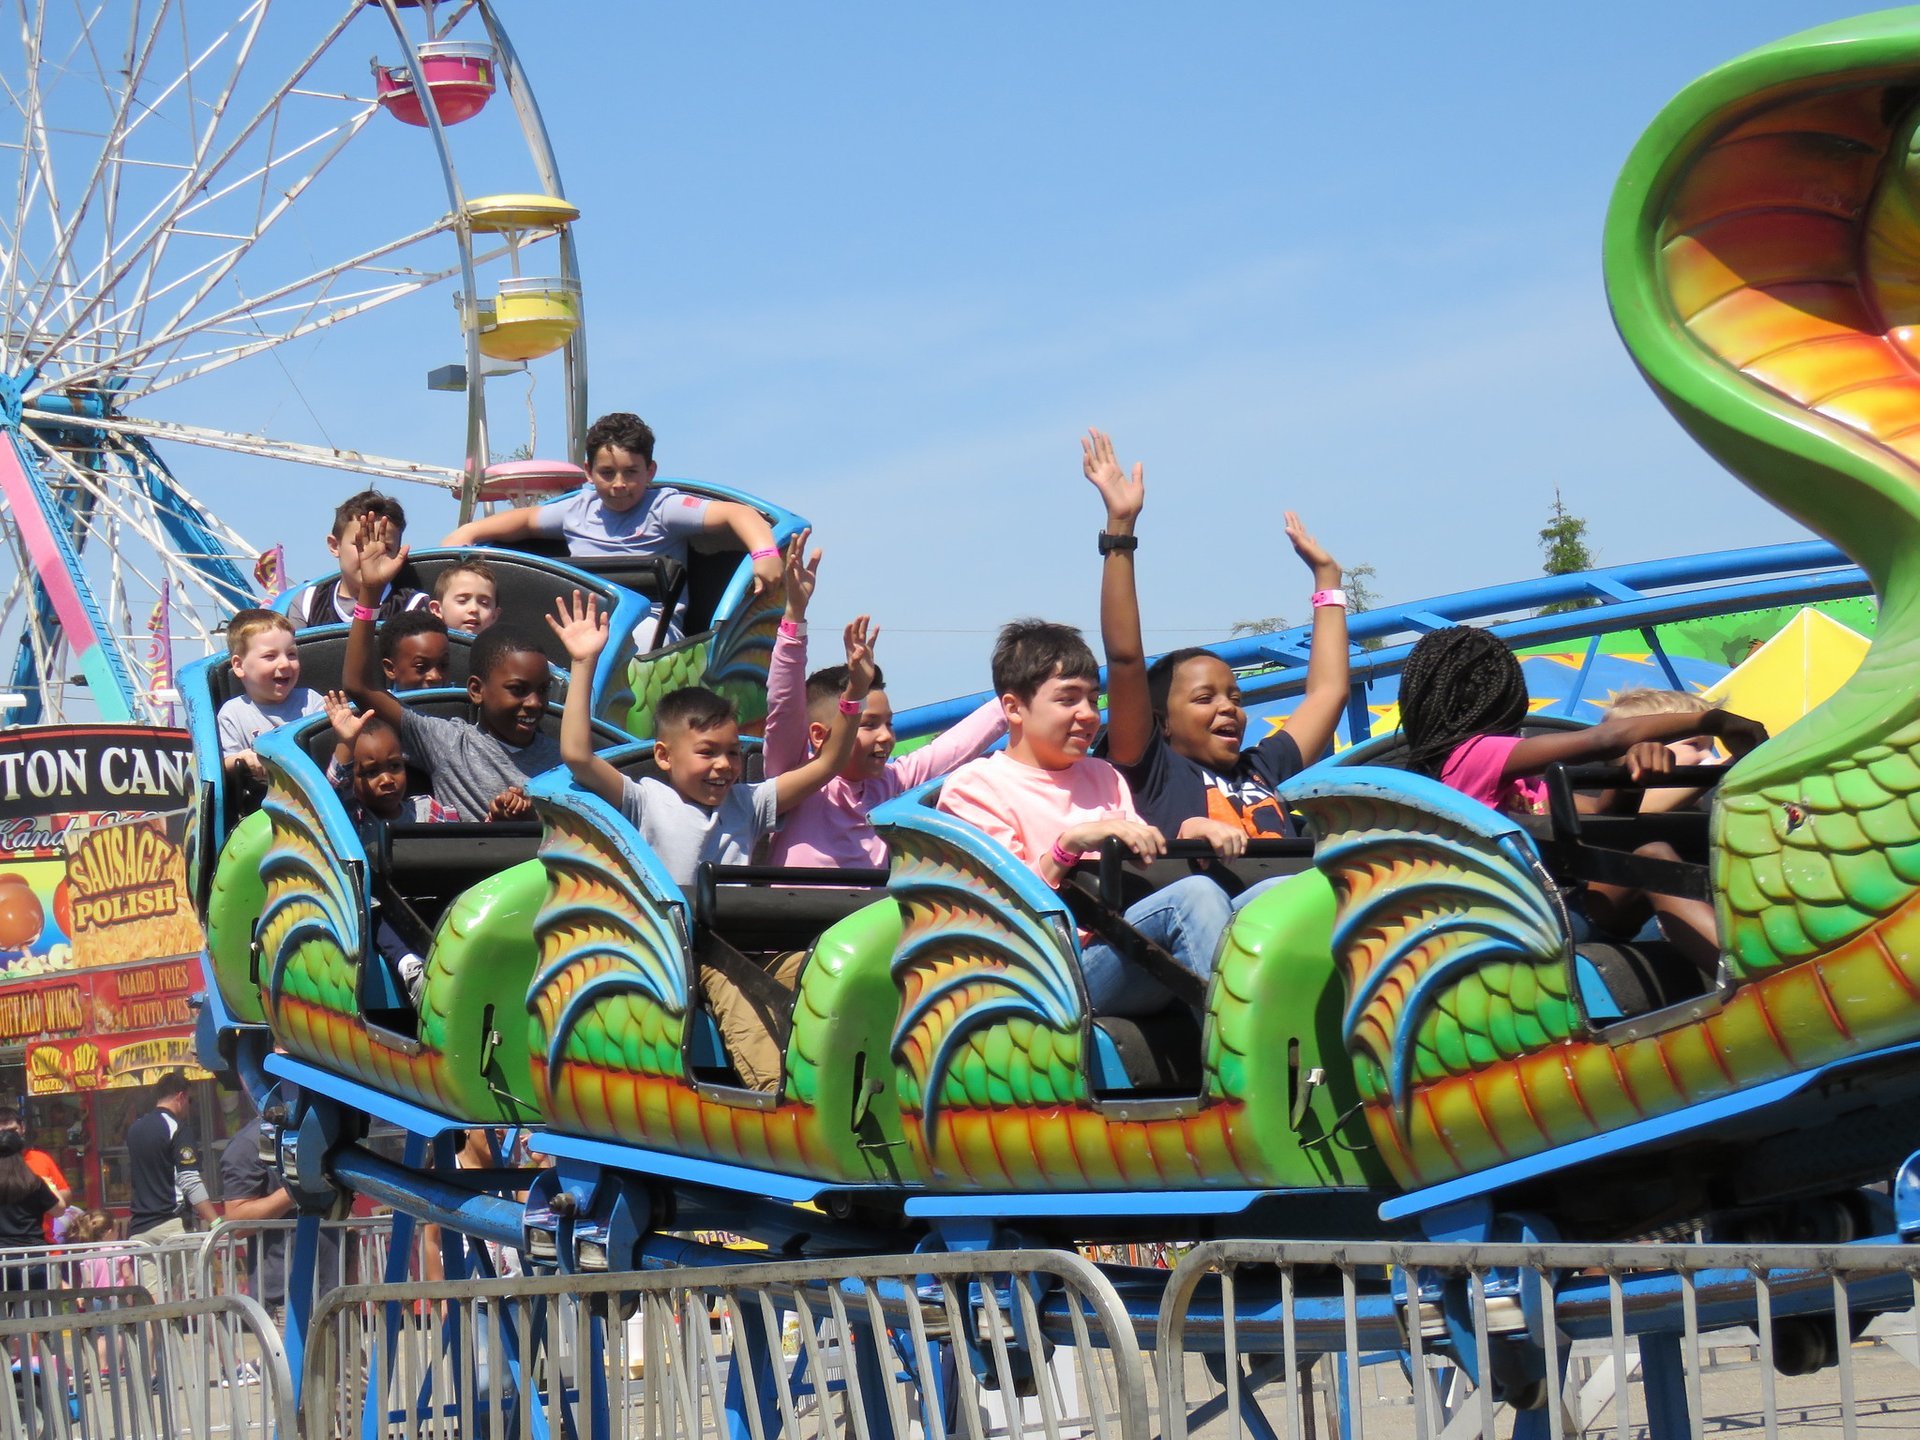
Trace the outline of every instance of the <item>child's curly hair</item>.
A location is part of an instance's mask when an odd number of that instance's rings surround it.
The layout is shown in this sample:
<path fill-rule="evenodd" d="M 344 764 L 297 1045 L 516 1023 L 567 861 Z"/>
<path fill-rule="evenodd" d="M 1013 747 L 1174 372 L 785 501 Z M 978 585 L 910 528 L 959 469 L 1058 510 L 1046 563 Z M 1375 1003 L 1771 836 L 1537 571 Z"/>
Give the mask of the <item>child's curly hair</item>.
<path fill-rule="evenodd" d="M 1400 677 L 1399 698 L 1402 731 L 1408 743 L 1407 767 L 1435 777 L 1447 758 L 1460 744 L 1478 735 L 1516 733 L 1528 714 L 1528 693 L 1520 663 L 1505 643 L 1487 631 L 1467 625 L 1434 630 L 1421 638 L 1407 658 Z"/>

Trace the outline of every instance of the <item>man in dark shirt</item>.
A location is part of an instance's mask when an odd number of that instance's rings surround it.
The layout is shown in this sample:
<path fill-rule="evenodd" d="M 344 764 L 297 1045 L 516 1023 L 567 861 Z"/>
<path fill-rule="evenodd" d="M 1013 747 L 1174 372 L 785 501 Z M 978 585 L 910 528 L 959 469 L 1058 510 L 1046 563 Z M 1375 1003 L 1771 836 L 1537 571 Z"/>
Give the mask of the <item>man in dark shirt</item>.
<path fill-rule="evenodd" d="M 154 1106 L 131 1124 L 126 1135 L 131 1186 L 130 1236 L 153 1244 L 186 1233 L 186 1216 L 190 1213 L 209 1226 L 219 1217 L 202 1178 L 199 1142 L 188 1121 L 191 1087 L 182 1072 L 175 1070 L 165 1073 L 155 1086 Z M 159 1300 L 167 1299 L 158 1255 L 139 1260 L 140 1283 Z"/>
<path fill-rule="evenodd" d="M 254 1220 L 289 1221 L 295 1214 L 295 1201 L 267 1156 L 273 1133 L 264 1117 L 241 1127 L 222 1149 L 220 1167 L 224 1214 L 228 1220 Z M 254 1296 L 267 1309 L 277 1325 L 283 1325 L 287 1294 L 287 1261 L 291 1240 L 290 1230 L 276 1226 L 253 1236 L 249 1247 L 253 1254 Z M 315 1268 L 315 1300 L 342 1281 L 338 1231 L 324 1228 L 320 1234 Z"/>

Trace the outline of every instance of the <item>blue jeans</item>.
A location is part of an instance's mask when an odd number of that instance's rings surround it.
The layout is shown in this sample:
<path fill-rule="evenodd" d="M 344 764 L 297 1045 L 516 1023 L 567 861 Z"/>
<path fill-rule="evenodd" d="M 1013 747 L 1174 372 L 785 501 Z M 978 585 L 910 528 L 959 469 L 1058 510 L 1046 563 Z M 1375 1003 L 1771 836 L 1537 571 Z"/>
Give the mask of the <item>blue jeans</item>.
<path fill-rule="evenodd" d="M 1146 938 L 1167 950 L 1182 967 L 1205 981 L 1212 975 L 1221 938 L 1233 915 L 1232 905 L 1222 888 L 1207 877 L 1195 875 L 1184 878 L 1155 892 L 1125 911 L 1125 919 Z M 1128 962 L 1112 945 L 1096 939 L 1083 946 L 1081 963 L 1093 1013 L 1136 1017 L 1154 1013 L 1166 1007 L 1170 993 L 1143 969 Z"/>

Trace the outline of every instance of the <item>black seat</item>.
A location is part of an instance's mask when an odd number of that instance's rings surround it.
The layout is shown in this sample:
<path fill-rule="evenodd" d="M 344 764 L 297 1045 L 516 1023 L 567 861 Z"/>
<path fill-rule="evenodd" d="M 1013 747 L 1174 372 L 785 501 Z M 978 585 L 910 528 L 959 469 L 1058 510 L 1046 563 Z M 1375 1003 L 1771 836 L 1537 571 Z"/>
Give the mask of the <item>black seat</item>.
<path fill-rule="evenodd" d="M 1197 1016 L 1187 1006 L 1175 1006 L 1156 1015 L 1141 1017 L 1096 1016 L 1093 1021 L 1093 1052 L 1088 1070 L 1097 1094 L 1141 1097 L 1197 1095 L 1204 1081 L 1201 1027 Z"/>
<path fill-rule="evenodd" d="M 517 555 L 530 563 L 523 569 L 545 568 L 546 562 L 556 562 L 641 595 L 659 606 L 659 625 L 644 648 L 657 649 L 664 630 L 687 585 L 686 568 L 670 557 L 647 555 L 576 556 L 569 553 L 565 541 L 559 536 L 529 536 L 515 541 L 510 549 L 490 549 L 479 553 L 501 573 L 495 557 L 501 557 L 512 570 L 510 558 Z M 539 604 L 544 614 L 560 592 L 556 590 L 537 602 L 529 595 L 524 604 Z M 508 602 L 503 588 L 500 596 L 503 613 Z"/>
<path fill-rule="evenodd" d="M 1589 942 L 1579 945 L 1577 963 L 1599 980 L 1618 1013 L 1609 1016 L 1586 985 L 1586 975 L 1580 975 L 1582 994 L 1589 1016 L 1600 1025 L 1661 1010 L 1697 998 L 1707 993 L 1701 972 L 1678 948 L 1663 941 L 1630 943 Z"/>
<path fill-rule="evenodd" d="M 1554 765 L 1546 773 L 1550 827 L 1540 846 L 1548 869 L 1560 879 L 1597 882 L 1703 900 L 1711 900 L 1710 877 L 1706 862 L 1710 846 L 1710 813 L 1704 810 L 1684 810 L 1642 815 L 1631 808 L 1648 788 L 1712 789 L 1726 773 L 1724 766 L 1688 766 L 1636 785 L 1621 765 Z M 1575 795 L 1609 790 L 1624 804 L 1621 813 L 1582 814 Z M 1631 853 L 1652 842 L 1668 842 L 1681 857 L 1680 863 Z"/>
<path fill-rule="evenodd" d="M 827 928 L 886 895 L 887 869 L 849 869 L 703 865 L 699 866 L 692 897 L 697 928 L 724 937 L 735 949 L 748 952 L 777 952 L 809 949 Z"/>
<path fill-rule="evenodd" d="M 1096 879 L 1097 892 L 1105 903 L 1121 911 L 1165 886 L 1194 874 L 1208 874 L 1232 897 L 1268 879 L 1298 874 L 1313 867 L 1314 841 L 1306 837 L 1250 838 L 1245 855 L 1230 860 L 1219 857 L 1207 841 L 1168 840 L 1165 857 L 1143 864 L 1134 860 L 1131 851 L 1115 840 L 1103 846 Z"/>

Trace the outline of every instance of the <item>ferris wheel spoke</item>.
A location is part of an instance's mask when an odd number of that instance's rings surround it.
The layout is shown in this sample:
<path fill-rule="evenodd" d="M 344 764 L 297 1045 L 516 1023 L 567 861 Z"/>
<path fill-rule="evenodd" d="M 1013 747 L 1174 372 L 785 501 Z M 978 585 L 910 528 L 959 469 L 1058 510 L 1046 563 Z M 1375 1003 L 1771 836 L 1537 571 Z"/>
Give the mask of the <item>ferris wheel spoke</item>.
<path fill-rule="evenodd" d="M 181 344 L 199 334 L 218 331 L 249 315 L 290 312 L 275 308 L 274 303 L 313 289 L 323 299 L 334 279 L 358 271 L 378 273 L 373 263 L 430 239 L 448 228 L 451 222 L 444 218 L 433 225 L 297 279 L 142 343 L 115 350 L 110 356 L 90 364 L 77 364 L 57 376 L 50 375 L 27 392 L 28 403 L 51 391 L 81 385 L 110 373 L 138 373 L 151 368 L 156 377 L 153 384 L 133 389 L 141 395 L 167 386 L 157 378 Z M 384 271 L 402 278 L 371 291 L 356 292 L 352 303 L 276 335 L 259 336 L 256 330 L 244 344 L 220 350 L 215 368 L 328 327 L 350 317 L 443 283 L 459 268 L 455 264 L 430 271 L 410 269 Z M 166 384 L 178 383 L 192 375 L 168 376 Z M 205 366 L 193 368 L 191 374 L 205 373 Z M 311 303 L 290 310 L 311 310 Z"/>
<path fill-rule="evenodd" d="M 107 452 L 120 468 L 81 466 L 52 442 L 30 430 L 26 432 L 34 447 L 93 502 L 83 532 L 73 540 L 76 553 L 84 553 L 87 536 L 105 524 L 123 524 L 141 539 L 145 549 L 167 563 L 171 558 L 191 568 L 195 585 L 228 611 L 248 602 L 251 588 L 235 557 L 250 559 L 257 551 L 181 492 L 151 452 L 131 447 Z M 122 547 L 111 548 L 110 566 L 124 566 Z M 157 588 L 150 575 L 143 569 L 138 574 L 143 586 Z"/>
<path fill-rule="evenodd" d="M 35 17 L 41 24 L 30 22 L 25 0 L 16 0 L 20 26 L 22 56 L 26 69 L 25 93 L 14 103 L 24 118 L 17 175 L 14 230 L 17 257 L 19 246 L 25 240 L 31 200 L 38 188 L 38 173 L 33 164 L 40 121 L 41 48 L 45 0 L 40 0 Z M 21 292 L 15 267 L 10 267 L 15 277 L 8 287 L 4 320 L 9 343 L 16 332 Z"/>
<path fill-rule="evenodd" d="M 230 275 L 276 220 L 286 213 L 318 174 L 316 170 L 292 188 L 264 223 L 254 220 L 255 228 L 247 233 L 194 230 L 181 225 L 172 226 L 172 234 L 232 242 L 227 248 L 155 289 L 151 283 L 163 256 L 161 247 L 156 247 L 134 300 L 126 306 L 107 309 L 94 325 L 69 334 L 63 348 L 67 353 L 109 334 L 118 341 L 114 356 L 145 355 L 248 308 L 252 301 L 187 323 L 217 286 Z M 163 299 L 191 286 L 198 286 L 152 338 L 144 337 L 146 313 Z M 377 253 L 386 253 L 446 228 L 444 221 L 404 240 L 377 248 Z M 359 120 L 337 139 L 328 161 L 358 132 Z M 284 294 L 302 284 L 313 283 L 312 277 L 304 277 L 271 293 Z M 61 373 L 60 384 L 77 383 L 72 370 Z M 328 270 L 351 269 L 352 261 Z"/>
<path fill-rule="evenodd" d="M 115 165 L 134 99 L 158 44 L 159 34 L 166 7 L 164 2 L 128 71 L 107 137 L 71 217 L 61 231 L 54 249 L 51 267 L 55 272 L 69 268 L 68 261 L 75 241 L 105 179 Z M 89 45 L 104 91 L 114 88 L 101 67 L 97 51 Z M 90 37 L 93 29 L 89 23 L 83 32 Z"/>
<path fill-rule="evenodd" d="M 377 478 L 423 483 L 451 490 L 459 487 L 465 470 L 344 449 L 331 448 L 177 422 L 118 416 L 89 421 L 89 426 L 115 434 L 189 444 L 258 458 L 283 460 L 364 474 Z M 64 417 L 28 409 L 23 418 L 29 423 L 60 424 Z"/>
<path fill-rule="evenodd" d="M 191 169 L 130 227 L 126 239 L 114 247 L 109 256 L 80 280 L 80 287 L 93 289 L 81 309 L 51 341 L 48 349 L 57 351 L 134 269 L 146 261 L 148 279 L 156 272 L 181 214 L 195 203 L 195 198 L 270 118 L 276 117 L 288 96 L 341 35 L 356 13 L 357 5 L 350 5 L 346 12 L 211 161 L 205 159 L 219 130 L 217 120 L 197 139 Z M 262 0 L 253 9 L 263 19 L 265 6 Z M 134 306 L 142 306 L 145 295 L 136 293 Z"/>

